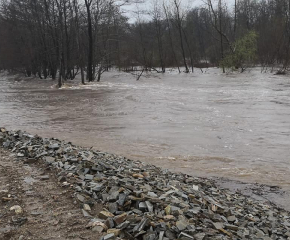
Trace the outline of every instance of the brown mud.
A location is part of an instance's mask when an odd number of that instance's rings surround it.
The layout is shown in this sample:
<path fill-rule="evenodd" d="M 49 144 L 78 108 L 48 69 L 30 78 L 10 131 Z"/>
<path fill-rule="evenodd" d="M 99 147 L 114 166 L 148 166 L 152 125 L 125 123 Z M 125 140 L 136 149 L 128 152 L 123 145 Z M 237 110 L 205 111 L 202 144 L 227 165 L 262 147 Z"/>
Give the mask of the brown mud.
<path fill-rule="evenodd" d="M 0 148 L 0 239 L 3 240 L 53 240 L 70 239 L 81 240 L 100 239 L 100 234 L 85 228 L 90 219 L 84 218 L 81 210 L 82 206 L 77 202 L 73 196 L 73 190 L 68 187 L 63 188 L 56 178 L 56 173 L 40 163 L 26 164 L 11 157 L 9 152 Z M 9 209 L 14 206 L 21 206 L 22 213 L 17 214 L 16 212 Z M 96 205 L 91 211 L 96 215 L 101 209 L 101 205 Z"/>

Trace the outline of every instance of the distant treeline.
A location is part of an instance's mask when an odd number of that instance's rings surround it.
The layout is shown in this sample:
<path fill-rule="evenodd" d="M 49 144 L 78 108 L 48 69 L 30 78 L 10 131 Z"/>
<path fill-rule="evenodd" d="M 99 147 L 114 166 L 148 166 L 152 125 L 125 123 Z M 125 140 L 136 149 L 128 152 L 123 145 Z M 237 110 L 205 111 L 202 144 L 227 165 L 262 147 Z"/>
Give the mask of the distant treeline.
<path fill-rule="evenodd" d="M 95 80 L 99 81 L 103 72 L 115 67 L 125 71 L 131 71 L 136 66 L 142 66 L 140 72 L 147 71 L 165 72 L 167 67 L 175 67 L 182 68 L 186 72 L 192 72 L 196 68 L 202 68 L 210 66 L 220 66 L 224 71 L 228 68 L 244 70 L 248 66 L 259 64 L 263 66 L 280 66 L 282 72 L 286 70 L 289 64 L 290 32 L 290 0 L 236 0 L 232 5 L 228 7 L 225 0 L 209 0 L 202 6 L 191 9 L 186 8 L 180 0 L 152 0 L 149 13 L 151 20 L 144 20 L 143 13 L 137 11 L 135 16 L 137 20 L 130 24 L 127 18 L 123 15 L 121 5 L 128 4 L 137 4 L 132 0 L 0 0 L 0 69 L 23 72 L 28 76 L 34 75 L 40 78 L 51 78 L 59 80 L 59 87 L 65 80 L 75 78 L 76 74 L 81 74 L 82 82 Z"/>

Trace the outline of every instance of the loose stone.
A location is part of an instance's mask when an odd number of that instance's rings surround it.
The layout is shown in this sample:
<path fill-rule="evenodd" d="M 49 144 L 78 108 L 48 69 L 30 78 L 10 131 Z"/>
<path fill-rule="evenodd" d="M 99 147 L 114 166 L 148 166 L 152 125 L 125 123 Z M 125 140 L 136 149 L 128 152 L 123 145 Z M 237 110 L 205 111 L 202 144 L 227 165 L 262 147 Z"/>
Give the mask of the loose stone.
<path fill-rule="evenodd" d="M 114 217 L 114 221 L 115 221 L 117 225 L 119 225 L 125 221 L 127 217 L 127 213 L 124 213 L 120 215 Z"/>
<path fill-rule="evenodd" d="M 89 205 L 88 204 L 84 204 L 83 207 L 84 210 L 87 211 L 91 211 L 91 209 Z"/>
<path fill-rule="evenodd" d="M 11 211 L 15 211 L 16 214 L 20 214 L 24 211 L 22 209 L 19 205 L 15 205 L 11 207 L 10 210 Z"/>
<path fill-rule="evenodd" d="M 186 229 L 188 225 L 188 223 L 182 220 L 176 222 L 176 227 L 180 230 L 178 231 L 182 231 Z"/>
<path fill-rule="evenodd" d="M 99 216 L 100 218 L 105 220 L 110 217 L 114 217 L 114 214 L 111 213 L 106 211 L 101 211 L 99 214 Z"/>
<path fill-rule="evenodd" d="M 105 235 L 103 239 L 106 240 L 115 239 L 115 234 L 114 233 L 110 233 L 110 234 Z"/>
<path fill-rule="evenodd" d="M 201 240 L 209 239 L 216 240 L 242 239 L 285 240 L 290 237 L 290 213 L 268 202 L 259 202 L 238 192 L 232 192 L 226 189 L 219 189 L 213 180 L 195 177 L 179 173 L 173 173 L 168 170 L 145 164 L 139 161 L 133 161 L 123 157 L 76 146 L 56 139 L 46 139 L 19 131 L 10 131 L 0 128 L 0 142 L 3 147 L 8 148 L 19 161 L 42 161 L 50 168 L 54 168 L 59 171 L 58 180 L 65 187 L 71 187 L 75 192 L 75 196 L 84 216 L 91 219 L 86 227 L 100 233 L 107 232 L 103 239 L 113 239 L 118 238 L 122 239 L 153 240 L 157 239 L 164 240 L 172 239 Z M 104 210 L 99 213 L 99 218 L 94 218 L 91 208 L 96 203 L 103 203 Z M 9 204 L 12 198 L 6 192 L 2 192 L 1 200 Z M 22 224 L 28 219 L 13 217 L 12 222 L 17 225 Z M 11 211 L 22 213 L 21 207 L 12 206 Z M 44 175 L 42 180 L 48 180 L 50 175 Z"/>
<path fill-rule="evenodd" d="M 108 229 L 107 232 L 108 234 L 112 234 L 113 232 L 114 236 L 116 236 L 116 237 L 120 235 L 121 230 L 119 229 Z"/>

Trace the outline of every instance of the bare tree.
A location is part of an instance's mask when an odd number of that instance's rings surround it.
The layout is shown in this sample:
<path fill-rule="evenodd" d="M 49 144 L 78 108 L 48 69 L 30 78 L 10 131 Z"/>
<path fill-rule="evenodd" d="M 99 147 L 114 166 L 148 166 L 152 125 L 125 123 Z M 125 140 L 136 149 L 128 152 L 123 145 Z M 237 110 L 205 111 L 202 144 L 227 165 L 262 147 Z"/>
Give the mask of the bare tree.
<path fill-rule="evenodd" d="M 232 45 L 230 40 L 224 31 L 223 27 L 222 29 L 223 23 L 223 11 L 222 0 L 218 0 L 218 14 L 214 8 L 212 2 L 212 0 L 208 0 L 208 5 L 210 13 L 211 12 L 213 20 L 212 19 L 212 24 L 215 29 L 218 33 L 219 35 L 221 56 L 221 60 L 225 59 L 224 58 L 224 39 L 225 39 L 232 53 L 234 53 L 234 48 Z M 222 66 L 224 74 L 225 70 L 224 66 Z"/>
<path fill-rule="evenodd" d="M 93 55 L 94 51 L 93 46 L 93 33 L 92 22 L 91 9 L 93 0 L 85 0 L 85 3 L 87 15 L 87 23 L 88 41 L 88 58 L 87 69 L 88 81 L 91 82 L 93 81 Z"/>
<path fill-rule="evenodd" d="M 178 60 L 176 54 L 176 53 L 174 49 L 173 39 L 171 27 L 169 16 L 168 10 L 166 6 L 165 5 L 164 3 L 163 6 L 163 7 L 166 18 L 167 25 L 168 31 L 169 40 L 171 49 L 173 54 L 174 60 L 180 74 L 181 72 L 179 66 Z"/>
<path fill-rule="evenodd" d="M 157 0 L 155 0 L 153 3 L 153 9 L 151 13 L 152 15 L 152 20 L 154 23 L 155 31 L 158 45 L 158 49 L 160 65 L 162 70 L 162 73 L 165 73 L 166 69 L 165 66 L 164 57 L 163 42 L 162 37 L 163 39 L 163 29 L 162 24 L 163 26 L 162 10 L 160 6 L 160 2 Z"/>
<path fill-rule="evenodd" d="M 179 34 L 181 51 L 182 53 L 183 61 L 185 69 L 185 72 L 188 73 L 189 71 L 189 70 L 186 59 L 184 44 L 183 30 L 182 23 L 183 25 L 184 16 L 181 9 L 181 0 L 173 0 L 174 7 L 173 14 L 174 21 L 177 27 L 177 28 Z"/>

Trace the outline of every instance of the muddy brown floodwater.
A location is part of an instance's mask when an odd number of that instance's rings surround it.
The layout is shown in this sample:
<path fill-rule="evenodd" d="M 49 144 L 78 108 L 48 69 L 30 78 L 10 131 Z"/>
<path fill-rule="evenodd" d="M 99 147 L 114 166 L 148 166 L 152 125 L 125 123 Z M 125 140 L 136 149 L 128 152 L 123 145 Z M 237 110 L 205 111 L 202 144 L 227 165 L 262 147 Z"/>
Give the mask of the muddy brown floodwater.
<path fill-rule="evenodd" d="M 55 81 L 19 78 L 0 76 L 0 125 L 12 129 L 21 129 L 47 137 L 55 137 L 73 142 L 78 145 L 93 146 L 97 149 L 122 155 L 171 169 L 199 176 L 216 176 L 248 182 L 255 182 L 280 186 L 285 189 L 290 190 L 290 76 L 276 76 L 270 73 L 262 73 L 257 69 L 241 74 L 222 75 L 218 69 L 210 69 L 206 73 L 154 75 L 147 76 L 138 81 L 130 74 L 114 72 L 105 74 L 102 82 L 79 87 L 76 82 L 69 83 L 74 86 L 58 90 L 52 87 Z"/>

